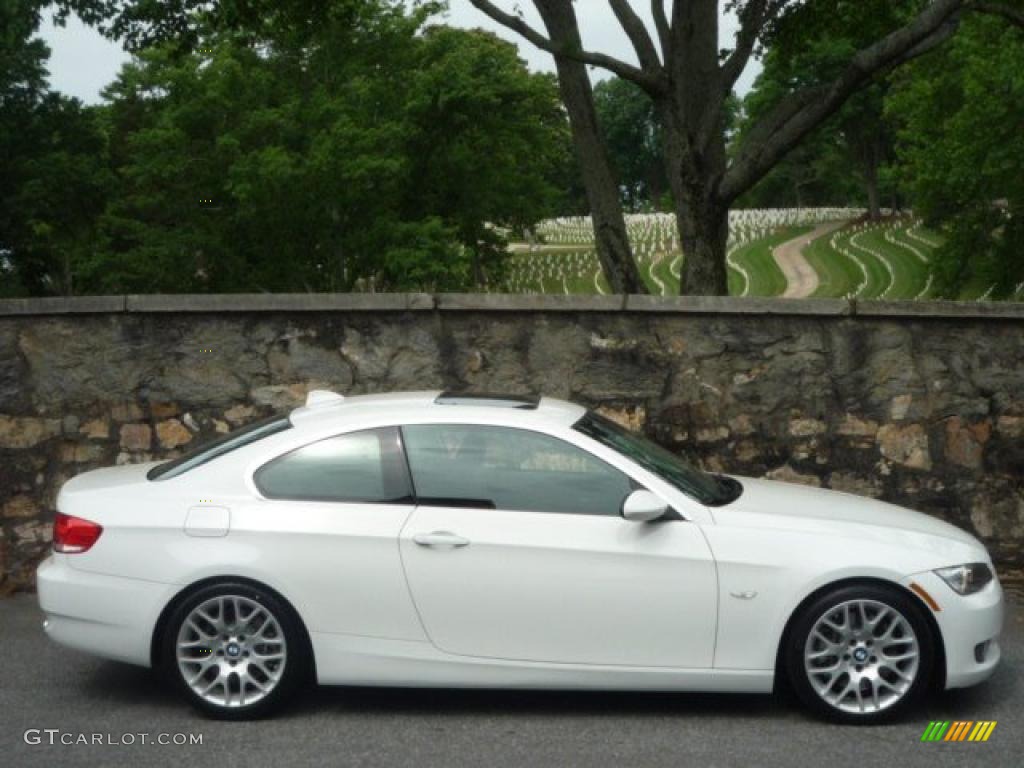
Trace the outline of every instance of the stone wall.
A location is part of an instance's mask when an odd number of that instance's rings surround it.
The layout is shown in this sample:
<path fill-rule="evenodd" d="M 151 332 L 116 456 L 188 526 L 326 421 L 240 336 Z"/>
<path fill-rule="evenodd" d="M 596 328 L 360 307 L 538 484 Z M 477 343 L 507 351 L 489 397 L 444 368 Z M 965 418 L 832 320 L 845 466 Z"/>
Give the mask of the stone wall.
<path fill-rule="evenodd" d="M 840 489 L 897 502 L 947 519 L 980 535 L 1004 567 L 1024 565 L 1024 305 L 852 302 L 837 300 L 664 299 L 646 297 L 413 295 L 161 296 L 0 301 L 0 591 L 31 587 L 34 566 L 48 549 L 56 493 L 65 479 L 95 466 L 168 457 L 255 418 L 296 406 L 312 386 L 349 393 L 434 388 L 544 393 L 598 407 L 709 468 Z"/>

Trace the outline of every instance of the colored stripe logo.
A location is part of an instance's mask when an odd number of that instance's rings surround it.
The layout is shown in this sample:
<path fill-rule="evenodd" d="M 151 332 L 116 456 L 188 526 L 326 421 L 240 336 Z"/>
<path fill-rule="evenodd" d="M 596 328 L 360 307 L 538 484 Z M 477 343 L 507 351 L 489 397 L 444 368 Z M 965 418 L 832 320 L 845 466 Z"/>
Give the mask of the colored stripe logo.
<path fill-rule="evenodd" d="M 952 741 L 960 742 L 965 741 L 983 742 L 988 740 L 998 721 L 931 721 L 926 728 L 921 738 L 921 742 Z"/>

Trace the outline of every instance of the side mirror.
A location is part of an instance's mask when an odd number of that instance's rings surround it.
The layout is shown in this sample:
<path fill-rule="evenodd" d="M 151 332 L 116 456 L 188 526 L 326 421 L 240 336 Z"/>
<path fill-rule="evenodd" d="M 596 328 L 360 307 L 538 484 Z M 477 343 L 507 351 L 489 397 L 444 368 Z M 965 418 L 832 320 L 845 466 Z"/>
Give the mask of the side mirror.
<path fill-rule="evenodd" d="M 635 522 L 651 522 L 661 518 L 668 512 L 668 504 L 655 494 L 647 490 L 637 490 L 628 495 L 624 501 L 622 509 L 622 516 L 627 520 Z"/>

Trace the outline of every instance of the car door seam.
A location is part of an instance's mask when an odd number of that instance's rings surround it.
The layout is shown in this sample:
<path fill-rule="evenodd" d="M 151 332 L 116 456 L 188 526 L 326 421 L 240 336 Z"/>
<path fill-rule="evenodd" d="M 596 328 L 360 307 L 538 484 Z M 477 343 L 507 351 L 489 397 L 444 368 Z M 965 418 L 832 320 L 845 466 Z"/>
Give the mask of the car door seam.
<path fill-rule="evenodd" d="M 716 669 L 718 637 L 721 620 L 721 580 L 717 558 L 705 533 L 702 526 L 698 524 L 697 527 L 707 547 L 715 572 L 715 623 L 712 650 L 711 669 Z"/>
<path fill-rule="evenodd" d="M 415 505 L 400 530 L 396 542 L 403 577 L 411 603 L 425 637 L 434 648 L 441 650 L 430 634 L 422 615 L 413 590 L 405 561 L 403 549 L 403 543 L 406 530 L 410 525 L 420 507 Z"/>

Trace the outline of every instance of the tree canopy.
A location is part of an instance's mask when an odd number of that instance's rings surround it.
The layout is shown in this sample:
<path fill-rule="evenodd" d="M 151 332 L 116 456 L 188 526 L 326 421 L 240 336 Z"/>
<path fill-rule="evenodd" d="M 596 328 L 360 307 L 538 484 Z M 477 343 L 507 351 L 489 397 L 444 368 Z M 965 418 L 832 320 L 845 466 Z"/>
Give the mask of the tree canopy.
<path fill-rule="evenodd" d="M 39 96 L 7 139 L 36 145 L 18 165 L 24 181 L 2 209 L 17 220 L 2 243 L 16 283 L 29 292 L 222 291 L 464 289 L 500 272 L 505 233 L 557 212 L 560 193 L 555 181 L 569 151 L 567 128 L 552 76 L 527 72 L 513 45 L 486 32 L 431 26 L 423 9 L 406 13 L 397 4 L 340 3 L 349 12 L 329 15 L 322 26 L 294 38 L 290 27 L 259 42 L 248 29 L 201 28 L 199 42 L 186 48 L 171 39 L 141 48 L 104 93 L 106 104 L 92 109 L 53 94 Z M 46 55 L 36 45 L 37 80 Z"/>
<path fill-rule="evenodd" d="M 899 74 L 887 104 L 887 115 L 897 124 L 897 171 L 913 202 L 916 212 L 945 234 L 945 242 L 936 255 L 936 287 L 939 294 L 956 298 L 966 285 L 994 286 L 993 297 L 1016 294 L 1024 280 L 1024 195 L 1024 132 L 1024 31 L 997 18 L 975 16 L 967 20 L 952 44 L 929 59 Z"/>
<path fill-rule="evenodd" d="M 1024 111 L 1024 0 L 700 0 L 652 3 L 646 22 L 629 0 L 608 0 L 634 55 L 627 60 L 584 47 L 573 0 L 534 0 L 544 28 L 530 26 L 513 1 L 470 0 L 495 20 L 554 56 L 558 77 L 530 72 L 512 44 L 482 30 L 455 29 L 440 23 L 444 2 L 429 0 L 7 0 L 0 13 L 0 296 L 122 292 L 233 291 L 462 290 L 500 285 L 511 233 L 523 233 L 547 215 L 590 213 L 603 277 L 618 294 L 646 290 L 629 243 L 623 211 L 670 210 L 676 215 L 683 252 L 682 292 L 723 292 L 729 207 L 864 206 L 873 219 L 887 210 L 912 210 L 941 235 L 933 286 L 942 295 L 1012 296 L 1024 289 L 1020 127 Z M 133 53 L 98 105 L 87 106 L 50 88 L 47 81 L 48 48 L 37 35 L 44 11 L 61 19 L 74 12 Z M 733 90 L 745 66 L 756 56 L 763 70 L 742 100 Z M 717 36 L 723 7 L 737 15 L 738 33 L 723 51 Z"/>
<path fill-rule="evenodd" d="M 46 66 L 49 49 L 34 33 L 40 21 L 39 5 L 31 0 L 15 0 L 0 6 L 0 199 L 0 296 L 73 291 L 72 265 L 95 249 L 95 226 L 110 179 L 105 164 L 105 140 L 96 112 L 83 107 L 79 102 L 48 90 Z"/>

